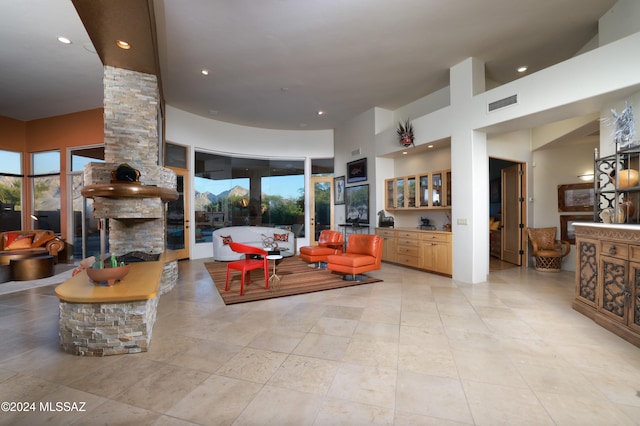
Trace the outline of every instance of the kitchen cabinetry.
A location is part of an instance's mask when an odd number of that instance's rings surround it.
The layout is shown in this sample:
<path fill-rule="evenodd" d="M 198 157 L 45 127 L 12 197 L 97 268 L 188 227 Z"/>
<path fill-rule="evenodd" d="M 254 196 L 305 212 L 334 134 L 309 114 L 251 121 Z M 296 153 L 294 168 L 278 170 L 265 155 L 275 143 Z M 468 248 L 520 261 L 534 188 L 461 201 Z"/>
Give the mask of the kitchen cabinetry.
<path fill-rule="evenodd" d="M 375 232 L 383 238 L 383 253 L 382 260 L 389 262 L 450 276 L 452 275 L 452 253 L 451 232 L 423 230 L 408 228 L 398 228 L 394 229 L 384 228 L 377 228 Z"/>
<path fill-rule="evenodd" d="M 387 210 L 418 209 L 447 209 L 451 207 L 451 174 L 450 170 L 441 171 L 418 174 L 420 175 L 398 177 L 385 180 L 385 197 Z"/>
<path fill-rule="evenodd" d="M 573 308 L 591 318 L 597 323 L 634 344 L 640 347 L 640 229 L 634 226 L 595 223 L 591 224 L 575 224 L 577 255 L 575 293 Z"/>
<path fill-rule="evenodd" d="M 383 240 L 382 260 L 390 262 L 396 262 L 396 245 L 395 232 L 393 229 L 385 228 L 382 229 L 378 228 L 376 232 Z"/>

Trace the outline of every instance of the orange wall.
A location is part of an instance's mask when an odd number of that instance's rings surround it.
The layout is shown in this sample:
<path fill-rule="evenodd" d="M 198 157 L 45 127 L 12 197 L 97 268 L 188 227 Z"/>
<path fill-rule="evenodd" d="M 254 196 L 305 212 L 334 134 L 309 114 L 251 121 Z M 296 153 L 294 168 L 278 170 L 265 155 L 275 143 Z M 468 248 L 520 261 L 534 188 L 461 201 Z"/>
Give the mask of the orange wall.
<path fill-rule="evenodd" d="M 67 187 L 66 182 L 67 160 L 67 148 L 82 146 L 104 144 L 104 131 L 103 108 L 24 122 L 0 116 L 0 149 L 14 151 L 19 151 L 23 153 L 23 173 L 27 175 L 30 168 L 30 153 L 59 149 L 61 161 L 61 233 L 66 239 L 67 233 Z M 31 223 L 27 213 L 31 211 L 31 189 L 28 185 L 24 185 L 23 204 L 23 224 Z"/>
<path fill-rule="evenodd" d="M 0 116 L 0 149 L 12 151 L 24 152 L 26 149 L 26 122 Z"/>

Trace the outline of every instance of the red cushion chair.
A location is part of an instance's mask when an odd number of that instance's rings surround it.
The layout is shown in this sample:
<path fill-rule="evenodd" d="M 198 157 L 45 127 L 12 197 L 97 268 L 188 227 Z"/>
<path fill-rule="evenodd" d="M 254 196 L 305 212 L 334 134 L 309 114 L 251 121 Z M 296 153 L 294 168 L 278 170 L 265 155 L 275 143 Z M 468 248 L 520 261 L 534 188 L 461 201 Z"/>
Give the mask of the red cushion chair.
<path fill-rule="evenodd" d="M 263 268 L 265 280 L 265 288 L 269 289 L 268 274 L 268 267 L 267 252 L 259 248 L 234 242 L 229 242 L 228 244 L 233 251 L 246 254 L 244 259 L 229 262 L 227 265 L 227 273 L 226 278 L 225 291 L 229 291 L 230 273 L 232 269 L 241 271 L 241 280 L 240 295 L 244 295 L 245 277 L 250 270 Z M 260 255 L 262 258 L 255 258 L 255 255 Z M 250 275 L 246 283 L 250 284 Z"/>
<path fill-rule="evenodd" d="M 309 263 L 315 263 L 318 268 L 322 262 L 326 262 L 329 255 L 339 254 L 343 252 L 343 235 L 341 232 L 330 230 L 323 230 L 320 234 L 317 246 L 304 246 L 300 248 L 300 258 Z"/>
<path fill-rule="evenodd" d="M 376 234 L 351 234 L 348 239 L 347 246 L 345 253 L 327 256 L 327 269 L 346 274 L 344 279 L 351 281 L 360 281 L 368 278 L 362 273 L 380 269 L 382 255 L 383 239 Z"/>

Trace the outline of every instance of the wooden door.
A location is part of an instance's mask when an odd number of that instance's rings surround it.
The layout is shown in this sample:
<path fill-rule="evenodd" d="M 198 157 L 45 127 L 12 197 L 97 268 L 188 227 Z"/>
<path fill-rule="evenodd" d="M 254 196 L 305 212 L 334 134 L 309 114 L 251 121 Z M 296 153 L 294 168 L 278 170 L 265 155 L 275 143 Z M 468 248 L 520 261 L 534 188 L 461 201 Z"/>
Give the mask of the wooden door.
<path fill-rule="evenodd" d="M 502 195 L 502 221 L 503 225 L 502 234 L 502 253 L 501 257 L 504 261 L 518 265 L 522 265 L 524 253 L 524 246 L 523 246 L 525 227 L 524 228 L 525 218 L 524 201 L 525 197 L 524 176 L 524 167 L 522 162 L 502 169 L 501 173 Z"/>

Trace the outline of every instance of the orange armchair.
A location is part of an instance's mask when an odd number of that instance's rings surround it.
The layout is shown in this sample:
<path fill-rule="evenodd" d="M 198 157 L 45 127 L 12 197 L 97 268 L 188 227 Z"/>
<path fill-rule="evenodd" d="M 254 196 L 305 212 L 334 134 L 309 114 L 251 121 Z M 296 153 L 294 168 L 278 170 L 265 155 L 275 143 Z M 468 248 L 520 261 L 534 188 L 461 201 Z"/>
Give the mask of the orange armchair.
<path fill-rule="evenodd" d="M 345 253 L 327 256 L 327 269 L 345 274 L 344 279 L 350 281 L 362 281 L 368 277 L 362 273 L 380 269 L 382 254 L 383 242 L 382 238 L 374 234 L 351 234 L 348 239 L 347 246 Z"/>
<path fill-rule="evenodd" d="M 320 234 L 317 246 L 304 246 L 300 248 L 300 258 L 309 263 L 315 263 L 315 267 L 320 267 L 322 263 L 326 263 L 328 255 L 339 254 L 343 252 L 343 235 L 341 232 L 330 230 L 323 230 Z"/>
<path fill-rule="evenodd" d="M 234 242 L 229 242 L 228 244 L 233 251 L 245 254 L 245 259 L 229 262 L 227 265 L 227 269 L 225 291 L 229 291 L 230 273 L 232 269 L 241 271 L 241 280 L 240 295 L 244 295 L 245 277 L 249 271 L 256 269 L 264 268 L 265 288 L 269 289 L 268 272 L 268 265 L 267 252 L 259 248 Z M 262 259 L 252 258 L 252 255 L 261 255 Z M 248 285 L 250 282 L 250 275 L 247 282 Z"/>

